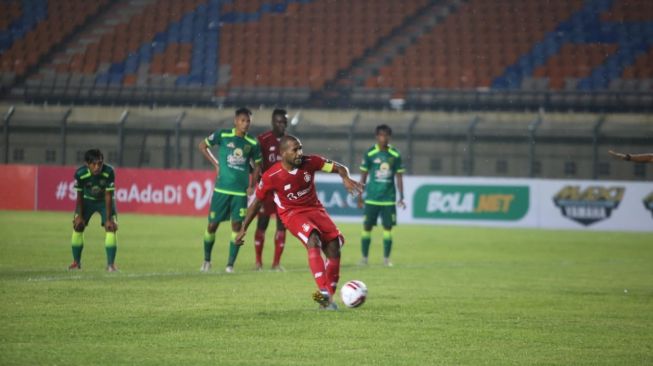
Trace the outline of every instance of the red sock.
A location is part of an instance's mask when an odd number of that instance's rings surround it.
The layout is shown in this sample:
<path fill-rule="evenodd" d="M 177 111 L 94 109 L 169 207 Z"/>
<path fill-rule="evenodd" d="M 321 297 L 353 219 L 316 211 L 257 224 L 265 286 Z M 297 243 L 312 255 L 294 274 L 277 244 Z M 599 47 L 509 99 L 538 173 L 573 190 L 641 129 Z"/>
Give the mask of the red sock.
<path fill-rule="evenodd" d="M 285 240 L 286 234 L 285 230 L 278 230 L 275 234 L 275 249 L 273 262 L 272 266 L 274 267 L 279 266 L 280 262 L 280 259 L 284 249 L 285 244 Z"/>
<path fill-rule="evenodd" d="M 262 254 L 265 238 L 265 231 L 263 230 L 257 229 L 255 233 L 255 237 L 254 242 L 256 258 L 256 264 L 262 264 Z"/>
<path fill-rule="evenodd" d="M 315 247 L 316 248 L 307 248 L 308 256 L 309 266 L 312 273 L 314 277 L 316 283 L 319 289 L 328 289 L 329 287 L 323 259 L 319 248 Z"/>
<path fill-rule="evenodd" d="M 339 271 L 340 273 L 340 258 L 327 258 L 326 265 L 326 270 L 325 268 L 327 278 L 327 282 L 329 285 L 329 290 L 332 295 L 336 292 L 337 286 L 340 276 Z"/>

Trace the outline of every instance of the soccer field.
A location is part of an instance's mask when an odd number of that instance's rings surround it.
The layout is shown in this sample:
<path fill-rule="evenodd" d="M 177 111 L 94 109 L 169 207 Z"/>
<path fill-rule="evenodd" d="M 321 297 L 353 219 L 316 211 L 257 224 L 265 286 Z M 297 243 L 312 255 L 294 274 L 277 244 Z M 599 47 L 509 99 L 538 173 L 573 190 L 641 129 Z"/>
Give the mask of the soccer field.
<path fill-rule="evenodd" d="M 254 272 L 253 226 L 232 275 L 222 272 L 228 250 L 226 224 L 219 230 L 213 256 L 213 273 L 201 274 L 203 218 L 120 215 L 117 263 L 120 273 L 105 273 L 103 234 L 96 215 L 87 230 L 82 272 L 67 273 L 70 255 L 71 213 L 0 212 L 0 365 L 482 365 L 600 365 L 653 365 L 653 234 L 584 232 L 401 225 L 395 230 L 394 268 L 381 267 L 381 231 L 374 230 L 369 267 L 358 267 L 360 248 L 360 224 L 339 224 L 348 241 L 343 250 L 342 282 L 356 278 L 368 284 L 369 300 L 360 308 L 330 312 L 318 311 L 310 296 L 315 286 L 308 269 L 305 249 L 290 235 L 282 261 L 287 272 Z M 269 229 L 264 255 L 267 269 L 274 249 Z"/>

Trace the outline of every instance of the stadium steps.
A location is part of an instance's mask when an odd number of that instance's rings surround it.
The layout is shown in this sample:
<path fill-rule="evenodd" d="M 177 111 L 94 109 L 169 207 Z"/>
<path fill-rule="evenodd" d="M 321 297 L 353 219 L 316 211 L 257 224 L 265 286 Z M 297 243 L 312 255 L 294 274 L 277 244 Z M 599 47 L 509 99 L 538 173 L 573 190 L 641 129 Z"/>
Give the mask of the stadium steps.
<path fill-rule="evenodd" d="M 318 104 L 320 100 L 337 98 L 344 99 L 350 99 L 351 87 L 362 86 L 367 78 L 378 72 L 379 68 L 390 63 L 395 56 L 413 44 L 422 35 L 428 32 L 463 3 L 469 0 L 431 0 L 423 7 L 419 9 L 412 15 L 408 17 L 388 35 L 379 39 L 373 47 L 367 50 L 363 56 L 354 60 L 348 68 L 338 73 L 335 78 L 327 82 L 322 90 L 312 93 L 311 104 Z"/>
<path fill-rule="evenodd" d="M 64 52 L 67 46 L 75 36 L 91 26 L 96 20 L 114 4 L 118 0 L 107 0 L 105 3 L 100 3 L 95 12 L 88 15 L 83 22 L 69 33 L 64 35 L 61 41 L 49 47 L 47 51 L 39 56 L 38 61 L 25 70 L 25 72 L 11 77 L 11 84 L 5 84 L 0 90 L 0 99 L 6 96 L 10 99 L 22 99 L 26 94 L 27 80 L 34 77 L 40 73 L 44 66 L 51 62 L 55 55 Z M 38 80 L 39 84 L 42 81 Z"/>

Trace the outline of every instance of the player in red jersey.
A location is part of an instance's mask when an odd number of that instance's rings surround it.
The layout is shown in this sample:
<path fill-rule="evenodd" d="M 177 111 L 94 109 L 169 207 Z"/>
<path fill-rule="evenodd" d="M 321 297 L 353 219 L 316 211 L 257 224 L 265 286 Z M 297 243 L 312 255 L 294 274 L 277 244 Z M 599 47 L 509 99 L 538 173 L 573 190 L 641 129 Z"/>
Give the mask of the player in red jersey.
<path fill-rule="evenodd" d="M 287 229 L 303 243 L 308 252 L 309 266 L 319 289 L 314 293 L 313 298 L 323 309 L 336 310 L 337 307 L 333 300 L 339 278 L 340 262 L 340 248 L 344 243 L 344 238 L 317 197 L 314 181 L 315 171 L 340 174 L 346 189 L 350 192 L 357 194 L 362 193 L 364 185 L 350 178 L 348 167 L 316 155 L 303 156 L 301 141 L 294 136 L 285 135 L 280 142 L 282 160 L 276 163 L 264 173 L 257 187 L 255 197 L 248 209 L 240 231 L 234 240 L 237 245 L 242 245 L 248 227 L 268 194 L 272 194 L 277 207 L 277 212 Z M 319 250 L 325 252 L 326 264 Z"/>
<path fill-rule="evenodd" d="M 275 109 L 272 114 L 272 119 L 271 121 L 272 129 L 262 134 L 257 137 L 261 150 L 263 159 L 261 165 L 263 173 L 281 159 L 279 147 L 279 143 L 281 139 L 285 134 L 288 123 L 288 118 L 286 110 L 282 109 Z M 256 266 L 257 270 L 262 270 L 262 255 L 265 238 L 265 233 L 269 223 L 271 215 L 276 214 L 276 207 L 271 194 L 265 198 L 258 214 L 257 227 L 254 240 L 256 259 Z M 285 243 L 286 230 L 279 216 L 280 215 L 276 215 L 276 231 L 274 237 L 275 250 L 272 265 L 272 270 L 282 270 L 280 263 L 280 259 L 284 249 Z"/>

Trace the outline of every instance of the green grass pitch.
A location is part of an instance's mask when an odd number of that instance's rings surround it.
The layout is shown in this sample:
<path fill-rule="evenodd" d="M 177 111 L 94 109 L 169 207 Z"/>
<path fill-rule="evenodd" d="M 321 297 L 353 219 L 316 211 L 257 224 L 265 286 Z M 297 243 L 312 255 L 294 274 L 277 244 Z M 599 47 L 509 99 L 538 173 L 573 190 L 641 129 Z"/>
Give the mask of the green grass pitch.
<path fill-rule="evenodd" d="M 360 249 L 360 224 L 339 224 L 348 241 L 343 250 L 341 282 L 358 278 L 369 286 L 368 302 L 360 308 L 328 312 L 318 311 L 310 296 L 314 289 L 304 248 L 290 235 L 282 262 L 287 272 L 253 271 L 253 226 L 232 275 L 222 273 L 227 254 L 226 224 L 218 232 L 212 273 L 200 274 L 204 218 L 124 215 L 120 217 L 117 264 L 121 272 L 113 274 L 104 273 L 103 233 L 96 215 L 87 230 L 82 272 L 66 272 L 70 260 L 71 213 L 0 212 L 0 365 L 456 365 L 653 365 L 653 234 L 527 230 L 401 225 L 395 229 L 394 268 L 381 267 L 381 231 L 374 230 L 369 267 L 357 267 Z M 266 269 L 272 257 L 272 230 L 268 230 L 265 253 Z"/>

